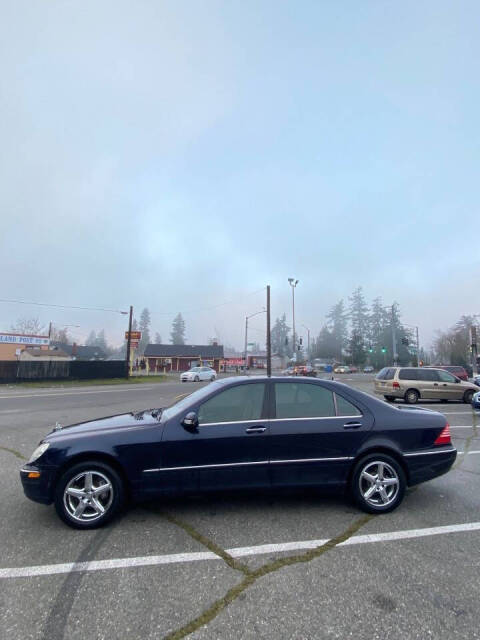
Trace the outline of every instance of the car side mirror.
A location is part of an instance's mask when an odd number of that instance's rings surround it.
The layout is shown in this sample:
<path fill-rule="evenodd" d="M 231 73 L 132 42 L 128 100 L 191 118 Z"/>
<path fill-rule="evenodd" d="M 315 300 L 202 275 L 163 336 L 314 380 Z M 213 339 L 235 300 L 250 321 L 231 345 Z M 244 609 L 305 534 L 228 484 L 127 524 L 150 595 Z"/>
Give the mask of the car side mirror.
<path fill-rule="evenodd" d="M 196 432 L 198 428 L 198 418 L 196 412 L 188 412 L 184 418 L 181 423 L 184 428 L 188 431 L 192 432 Z"/>
<path fill-rule="evenodd" d="M 462 381 L 460 379 L 456 377 L 455 380 L 456 383 L 460 383 Z"/>

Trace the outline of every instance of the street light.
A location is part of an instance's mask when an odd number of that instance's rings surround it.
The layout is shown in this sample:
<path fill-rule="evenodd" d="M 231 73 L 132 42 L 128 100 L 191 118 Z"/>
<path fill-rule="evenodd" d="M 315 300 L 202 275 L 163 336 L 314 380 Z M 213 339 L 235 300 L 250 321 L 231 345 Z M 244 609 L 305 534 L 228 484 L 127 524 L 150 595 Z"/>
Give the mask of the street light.
<path fill-rule="evenodd" d="M 247 341 L 248 329 L 248 320 L 253 317 L 260 314 L 265 313 L 266 313 L 266 309 L 261 310 L 250 315 L 245 317 L 245 338 L 244 357 L 244 361 L 245 371 L 246 373 L 248 363 L 247 360 L 247 349 L 248 345 Z"/>
<path fill-rule="evenodd" d="M 295 320 L 295 289 L 299 281 L 298 279 L 292 278 L 288 278 L 289 283 L 292 288 L 292 314 L 293 336 L 293 358 L 295 362 L 297 358 L 296 345 Z"/>

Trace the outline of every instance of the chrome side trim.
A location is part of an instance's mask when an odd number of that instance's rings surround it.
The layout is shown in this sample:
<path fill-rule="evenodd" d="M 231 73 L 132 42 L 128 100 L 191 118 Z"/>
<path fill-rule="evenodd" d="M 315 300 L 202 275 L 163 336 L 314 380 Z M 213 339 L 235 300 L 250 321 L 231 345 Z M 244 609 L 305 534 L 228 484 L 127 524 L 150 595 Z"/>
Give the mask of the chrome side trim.
<path fill-rule="evenodd" d="M 174 467 L 155 468 L 143 470 L 143 473 L 186 470 L 216 468 L 233 467 L 259 465 L 296 463 L 311 462 L 342 461 L 354 460 L 354 457 L 328 457 L 326 458 L 296 459 L 264 461 L 229 463 L 225 463 L 206 465 L 197 465 Z"/>
<path fill-rule="evenodd" d="M 214 468 L 231 467 L 244 466 L 257 465 L 261 465 L 268 464 L 268 460 L 263 461 L 248 462 L 232 463 L 226 463 L 206 465 L 196 465 L 188 466 L 172 467 L 168 467 L 153 469 L 149 469 L 143 470 L 143 473 L 179 470 L 186 470 Z"/>
<path fill-rule="evenodd" d="M 271 422 L 289 421 L 296 420 L 294 421 L 313 420 L 320 420 L 343 419 L 353 419 L 357 418 L 359 419 L 364 417 L 363 414 L 359 416 L 344 416 L 340 415 L 328 416 L 303 417 L 281 418 L 272 418 L 268 420 Z"/>
<path fill-rule="evenodd" d="M 316 420 L 345 419 L 364 418 L 363 414 L 359 415 L 348 415 L 344 416 L 342 415 L 326 416 L 302 417 L 280 418 L 260 418 L 256 420 L 245 420 L 231 421 L 207 423 L 200 423 L 199 428 L 207 426 L 219 426 L 224 425 L 244 423 L 244 424 L 255 423 L 259 424 L 263 422 L 265 423 L 285 421 L 291 421 Z"/>
<path fill-rule="evenodd" d="M 403 456 L 406 457 L 413 457 L 418 456 L 433 455 L 447 453 L 452 453 L 457 451 L 455 447 L 450 449 L 436 450 L 430 451 L 416 452 L 404 453 Z"/>
<path fill-rule="evenodd" d="M 273 464 L 298 463 L 309 462 L 321 462 L 340 461 L 344 461 L 353 460 L 353 457 L 328 457 L 324 458 L 320 458 L 300 459 L 275 460 L 271 460 L 270 463 Z"/>

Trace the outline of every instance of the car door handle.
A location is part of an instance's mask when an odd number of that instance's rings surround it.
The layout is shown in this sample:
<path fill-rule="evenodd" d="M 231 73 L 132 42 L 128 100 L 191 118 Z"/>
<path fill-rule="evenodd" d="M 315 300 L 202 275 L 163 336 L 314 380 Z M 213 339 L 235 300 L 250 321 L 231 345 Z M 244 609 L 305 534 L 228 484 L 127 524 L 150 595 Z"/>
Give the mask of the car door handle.
<path fill-rule="evenodd" d="M 438 383 L 434 383 L 433 387 L 434 386 L 439 386 Z"/>
<path fill-rule="evenodd" d="M 257 427 L 250 427 L 246 429 L 246 433 L 248 434 L 253 433 L 262 433 L 266 431 L 266 427 L 259 426 Z"/>
<path fill-rule="evenodd" d="M 353 422 L 348 422 L 343 425 L 344 428 L 347 429 L 351 429 L 358 428 L 362 426 L 362 423 L 360 422 L 355 422 L 351 421 Z"/>

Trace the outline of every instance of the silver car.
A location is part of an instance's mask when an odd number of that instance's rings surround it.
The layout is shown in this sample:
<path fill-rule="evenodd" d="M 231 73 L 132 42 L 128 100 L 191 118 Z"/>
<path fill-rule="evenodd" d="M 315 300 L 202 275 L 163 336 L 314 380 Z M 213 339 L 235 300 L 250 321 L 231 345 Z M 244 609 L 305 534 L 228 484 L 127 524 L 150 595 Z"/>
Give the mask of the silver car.
<path fill-rule="evenodd" d="M 374 382 L 376 394 L 384 396 L 387 401 L 393 402 L 399 397 L 409 404 L 414 404 L 420 399 L 434 399 L 443 401 L 454 400 L 460 400 L 469 405 L 472 401 L 473 395 L 479 389 L 474 384 L 462 381 L 452 374 L 442 369 L 405 367 L 385 367 L 377 375 Z"/>
<path fill-rule="evenodd" d="M 185 382 L 192 381 L 197 382 L 206 380 L 213 381 L 216 379 L 217 375 L 215 370 L 209 367 L 205 366 L 192 367 L 189 371 L 187 371 L 182 373 L 180 377 L 181 382 Z"/>

